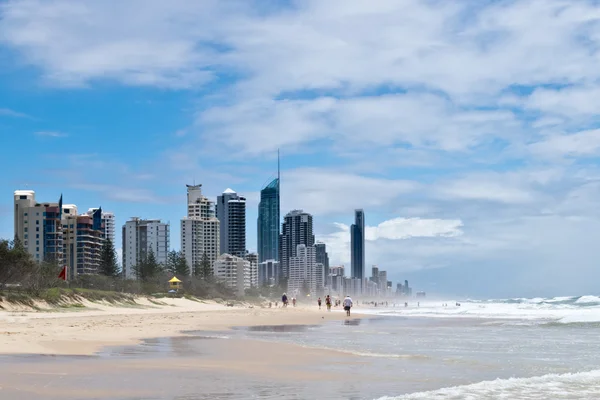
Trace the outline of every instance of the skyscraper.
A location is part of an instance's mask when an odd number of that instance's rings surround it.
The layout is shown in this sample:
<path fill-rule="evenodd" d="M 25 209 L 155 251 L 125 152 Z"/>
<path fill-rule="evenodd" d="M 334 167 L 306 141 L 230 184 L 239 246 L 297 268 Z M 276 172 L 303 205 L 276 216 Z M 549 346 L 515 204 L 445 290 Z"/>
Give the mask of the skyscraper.
<path fill-rule="evenodd" d="M 225 253 L 239 257 L 245 257 L 246 249 L 246 199 L 240 196 L 234 191 L 228 188 L 223 194 L 217 197 L 216 212 L 216 216 L 220 223 L 220 255 Z"/>
<path fill-rule="evenodd" d="M 168 223 L 164 223 L 159 220 L 145 220 L 138 218 L 133 218 L 122 226 L 122 261 L 123 275 L 127 278 L 136 278 L 134 267 L 144 260 L 152 250 L 157 262 L 164 265 L 167 260 L 167 256 L 170 246 L 170 227 Z"/>
<path fill-rule="evenodd" d="M 220 222 L 215 216 L 214 203 L 202 194 L 201 185 L 187 185 L 188 215 L 181 220 L 181 249 L 191 270 L 200 264 L 205 253 L 212 267 L 220 252 Z"/>
<path fill-rule="evenodd" d="M 307 246 L 304 244 L 299 244 L 296 249 L 294 256 L 290 257 L 289 264 L 288 295 L 295 296 L 309 294 L 315 296 L 323 287 L 323 265 L 316 262 L 315 250 L 314 246 Z"/>
<path fill-rule="evenodd" d="M 307 247 L 313 247 L 315 243 L 315 239 L 313 233 L 313 219 L 312 215 L 301 210 L 293 210 L 285 216 L 280 241 L 280 262 L 284 277 L 288 277 L 290 258 L 296 256 L 297 245 L 303 244 Z"/>
<path fill-rule="evenodd" d="M 358 208 L 355 212 L 355 222 L 351 227 L 351 277 L 361 279 L 361 283 L 365 278 L 365 222 L 364 211 Z"/>
<path fill-rule="evenodd" d="M 324 280 L 323 285 L 327 286 L 331 285 L 328 279 L 330 273 L 329 266 L 329 259 L 326 247 L 326 244 L 318 241 L 315 245 L 316 257 L 316 262 L 323 265 L 323 274 Z"/>
<path fill-rule="evenodd" d="M 270 260 L 280 261 L 279 249 L 280 207 L 280 179 L 276 178 L 264 188 L 260 191 L 260 199 L 257 224 L 257 234 L 259 262 Z"/>

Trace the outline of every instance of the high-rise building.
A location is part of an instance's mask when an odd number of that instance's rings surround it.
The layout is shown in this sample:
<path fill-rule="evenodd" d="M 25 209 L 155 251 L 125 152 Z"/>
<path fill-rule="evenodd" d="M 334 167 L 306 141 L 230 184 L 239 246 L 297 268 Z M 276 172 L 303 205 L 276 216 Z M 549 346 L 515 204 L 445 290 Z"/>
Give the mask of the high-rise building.
<path fill-rule="evenodd" d="M 268 260 L 258 264 L 258 286 L 271 285 L 276 285 L 279 281 L 279 275 L 280 271 L 279 262 L 274 260 Z"/>
<path fill-rule="evenodd" d="M 351 277 L 359 279 L 362 281 L 366 278 L 365 273 L 365 218 L 363 209 L 355 210 L 355 222 L 351 227 Z"/>
<path fill-rule="evenodd" d="M 326 247 L 326 243 L 318 242 L 315 244 L 316 258 L 316 262 L 321 263 L 324 267 L 324 277 L 328 277 L 330 272 L 329 269 L 329 259 Z M 326 279 L 324 283 L 325 285 L 329 284 Z"/>
<path fill-rule="evenodd" d="M 191 270 L 200 265 L 205 253 L 212 267 L 220 252 L 220 223 L 215 214 L 214 203 L 202 194 L 201 185 L 187 185 L 187 204 L 188 215 L 181 220 L 181 249 Z"/>
<path fill-rule="evenodd" d="M 370 280 L 376 283 L 378 282 L 379 276 L 379 268 L 375 265 L 372 266 L 372 271 Z"/>
<path fill-rule="evenodd" d="M 74 278 L 78 275 L 98 274 L 101 262 L 101 254 L 106 232 L 102 216 L 102 210 L 98 209 L 90 215 L 89 214 L 77 215 L 77 207 L 74 205 L 64 205 L 62 209 L 63 238 L 64 256 L 66 267 L 66 280 Z"/>
<path fill-rule="evenodd" d="M 298 245 L 302 244 L 308 247 L 313 247 L 315 243 L 315 239 L 313 233 L 313 219 L 312 215 L 301 210 L 293 210 L 285 216 L 280 241 L 280 261 L 282 269 L 282 273 L 285 277 L 289 277 L 290 259 L 297 255 L 296 250 L 298 249 Z"/>
<path fill-rule="evenodd" d="M 15 237 L 19 239 L 29 254 L 38 262 L 47 261 L 57 262 L 60 266 L 64 266 L 62 222 L 62 194 L 58 203 L 40 203 L 35 200 L 35 192 L 31 190 L 18 190 L 14 192 L 14 227 Z"/>
<path fill-rule="evenodd" d="M 252 280 L 258 276 L 257 265 L 253 264 L 249 261 L 242 258 L 227 254 L 222 254 L 214 263 L 214 274 L 216 278 L 222 281 L 228 286 L 235 290 L 238 296 L 243 296 L 246 289 L 257 286 L 257 282 Z"/>
<path fill-rule="evenodd" d="M 216 212 L 216 216 L 220 223 L 220 254 L 229 254 L 244 258 L 246 250 L 246 199 L 240 196 L 234 191 L 228 188 L 223 194 L 217 197 Z"/>
<path fill-rule="evenodd" d="M 267 260 L 271 260 L 280 261 L 279 249 L 280 231 L 280 182 L 278 177 L 261 190 L 257 224 L 257 234 L 259 262 L 263 262 Z"/>
<path fill-rule="evenodd" d="M 122 261 L 123 275 L 127 278 L 135 278 L 135 267 L 147 257 L 152 250 L 157 262 L 164 265 L 167 260 L 167 256 L 170 246 L 170 227 L 168 223 L 164 223 L 159 220 L 145 220 L 135 217 L 125 223 L 122 229 Z"/>
<path fill-rule="evenodd" d="M 322 264 L 316 263 L 316 256 L 314 246 L 307 246 L 304 244 L 298 244 L 296 250 L 295 255 L 289 258 L 288 294 L 293 296 L 297 296 L 301 294 L 310 294 L 314 297 L 323 286 L 322 284 L 323 278 L 321 273 L 321 284 L 319 287 L 319 276 L 318 269 L 324 270 Z"/>
<path fill-rule="evenodd" d="M 344 277 L 345 275 L 345 268 L 342 264 L 341 266 L 338 266 L 330 267 L 330 274 Z"/>
<path fill-rule="evenodd" d="M 387 271 L 381 270 L 380 269 L 377 283 L 379 292 L 380 291 L 380 296 L 386 296 L 387 294 Z"/>
<path fill-rule="evenodd" d="M 110 239 L 113 244 L 115 244 L 115 234 L 116 224 L 115 217 L 114 213 L 102 211 L 101 215 L 103 227 L 103 237 L 106 239 Z M 87 215 L 93 217 L 94 213 L 100 208 L 91 208 L 87 211 Z"/>

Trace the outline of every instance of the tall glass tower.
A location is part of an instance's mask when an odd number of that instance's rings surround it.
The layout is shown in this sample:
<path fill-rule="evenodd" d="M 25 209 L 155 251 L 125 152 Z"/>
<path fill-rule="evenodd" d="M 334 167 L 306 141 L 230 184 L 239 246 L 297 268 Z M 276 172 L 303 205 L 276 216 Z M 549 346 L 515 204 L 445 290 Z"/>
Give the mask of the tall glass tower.
<path fill-rule="evenodd" d="M 365 218 L 363 209 L 355 210 L 355 222 L 351 227 L 351 277 L 363 280 L 365 279 Z"/>
<path fill-rule="evenodd" d="M 280 177 L 279 154 L 278 152 L 278 176 L 265 187 L 261 190 L 257 226 L 257 237 L 258 245 L 259 263 L 269 260 L 279 261 L 280 215 Z"/>

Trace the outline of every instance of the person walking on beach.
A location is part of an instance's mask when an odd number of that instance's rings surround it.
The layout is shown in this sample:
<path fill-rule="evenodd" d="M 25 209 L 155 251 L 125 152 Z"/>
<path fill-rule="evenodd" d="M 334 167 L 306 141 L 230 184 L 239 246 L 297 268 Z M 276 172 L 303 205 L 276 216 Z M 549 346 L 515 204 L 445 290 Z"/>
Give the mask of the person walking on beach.
<path fill-rule="evenodd" d="M 331 311 L 331 299 L 329 295 L 327 295 L 325 300 L 327 309 L 329 311 Z"/>
<path fill-rule="evenodd" d="M 292 299 L 293 307 L 296 307 L 296 299 L 294 296 Z"/>
<path fill-rule="evenodd" d="M 346 312 L 348 317 L 349 315 L 350 317 L 350 311 L 353 304 L 352 299 L 347 295 L 343 302 L 344 309 Z"/>
<path fill-rule="evenodd" d="M 318 299 L 318 305 L 320 311 L 321 307 L 322 302 L 320 296 Z"/>
<path fill-rule="evenodd" d="M 283 307 L 286 307 L 288 302 L 288 299 L 286 294 L 285 292 L 282 296 L 282 303 Z"/>

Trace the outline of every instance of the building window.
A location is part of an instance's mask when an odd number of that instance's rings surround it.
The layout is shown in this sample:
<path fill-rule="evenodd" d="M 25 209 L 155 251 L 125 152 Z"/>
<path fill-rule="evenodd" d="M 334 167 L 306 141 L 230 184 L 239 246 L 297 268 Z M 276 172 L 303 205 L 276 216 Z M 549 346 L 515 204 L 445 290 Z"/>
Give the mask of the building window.
<path fill-rule="evenodd" d="M 39 227 L 36 227 L 36 232 L 39 232 Z"/>
<path fill-rule="evenodd" d="M 39 225 L 39 220 L 36 220 L 36 225 Z"/>
<path fill-rule="evenodd" d="M 39 252 L 39 247 L 36 247 L 36 252 Z M 37 256 L 39 259 L 39 254 Z"/>
<path fill-rule="evenodd" d="M 26 226 L 24 229 L 24 232 L 28 232 L 28 228 Z"/>

